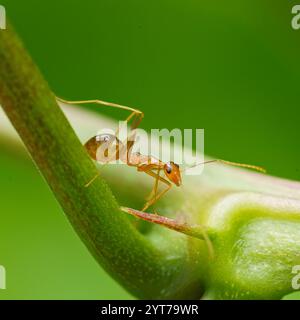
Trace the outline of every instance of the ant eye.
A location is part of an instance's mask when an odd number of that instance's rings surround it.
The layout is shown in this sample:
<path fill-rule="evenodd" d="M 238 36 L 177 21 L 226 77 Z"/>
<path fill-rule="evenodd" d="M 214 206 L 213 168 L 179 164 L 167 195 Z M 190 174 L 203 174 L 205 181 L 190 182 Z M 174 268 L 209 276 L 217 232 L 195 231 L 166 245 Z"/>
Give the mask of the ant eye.
<path fill-rule="evenodd" d="M 172 171 L 172 165 L 169 163 L 167 163 L 166 166 L 166 171 L 169 175 Z"/>

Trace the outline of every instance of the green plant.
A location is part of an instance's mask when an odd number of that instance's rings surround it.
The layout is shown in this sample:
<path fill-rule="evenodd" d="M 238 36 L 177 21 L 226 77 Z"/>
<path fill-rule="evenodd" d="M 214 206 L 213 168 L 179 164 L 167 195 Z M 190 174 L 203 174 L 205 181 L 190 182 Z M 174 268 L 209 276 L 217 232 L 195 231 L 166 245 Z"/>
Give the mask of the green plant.
<path fill-rule="evenodd" d="M 102 177 L 96 181 L 88 188 L 83 187 L 96 173 L 96 167 L 88 156 L 58 105 L 50 89 L 9 24 L 7 31 L 0 31 L 0 101 L 5 111 L 79 236 L 99 263 L 125 287 L 139 298 L 178 298 L 243 299 L 258 298 L 277 299 L 292 291 L 291 284 L 293 266 L 300 263 L 300 184 L 218 165 L 206 169 L 200 179 L 186 178 L 184 191 L 175 191 L 159 203 L 158 210 L 172 220 L 128 210 L 132 214 L 167 226 L 182 232 L 175 232 L 159 226 L 149 227 L 140 232 L 125 213 L 121 211 L 110 189 Z M 118 198 L 125 199 L 133 206 L 138 203 L 148 182 L 143 182 L 138 191 L 133 194 L 124 189 L 124 184 L 131 184 L 130 173 L 125 170 L 124 181 L 120 182 L 116 177 L 117 170 L 112 170 L 106 175 L 112 189 L 118 193 Z M 185 223 L 179 222 L 181 216 Z"/>

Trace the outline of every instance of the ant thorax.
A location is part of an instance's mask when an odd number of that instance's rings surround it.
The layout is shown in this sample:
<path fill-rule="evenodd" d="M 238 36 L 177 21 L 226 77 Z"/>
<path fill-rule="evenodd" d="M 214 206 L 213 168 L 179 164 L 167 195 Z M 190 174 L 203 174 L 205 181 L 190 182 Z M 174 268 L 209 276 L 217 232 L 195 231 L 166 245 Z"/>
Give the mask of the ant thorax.
<path fill-rule="evenodd" d="M 129 154 L 128 160 L 128 164 L 132 165 L 133 166 L 139 166 L 148 165 L 163 166 L 163 162 L 152 156 L 150 156 L 142 155 L 141 153 L 137 152 L 131 152 L 133 153 Z"/>

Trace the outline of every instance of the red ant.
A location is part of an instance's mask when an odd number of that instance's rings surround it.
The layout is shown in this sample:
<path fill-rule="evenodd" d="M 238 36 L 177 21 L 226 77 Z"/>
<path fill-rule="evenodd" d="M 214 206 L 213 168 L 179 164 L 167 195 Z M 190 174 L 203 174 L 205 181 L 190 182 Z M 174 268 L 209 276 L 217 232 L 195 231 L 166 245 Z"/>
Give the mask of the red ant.
<path fill-rule="evenodd" d="M 143 155 L 137 152 L 132 152 L 132 148 L 135 142 L 132 138 L 135 134 L 135 129 L 139 126 L 145 114 L 140 110 L 125 106 L 100 100 L 67 101 L 57 97 L 57 101 L 69 104 L 98 104 L 121 109 L 126 110 L 131 112 L 125 121 L 128 122 L 132 119 L 134 119 L 131 125 L 132 134 L 123 144 L 118 138 L 118 131 L 116 135 L 106 134 L 100 134 L 93 137 L 86 142 L 84 146 L 91 158 L 99 162 L 108 163 L 115 160 L 119 160 L 131 167 L 136 167 L 139 172 L 143 172 L 156 179 L 148 200 L 141 211 L 144 211 L 154 204 L 171 189 L 172 185 L 180 186 L 182 184 L 181 171 L 179 165 L 171 161 L 166 163 L 150 155 Z M 210 160 L 197 164 L 192 167 L 209 163 L 218 162 L 229 165 L 247 168 L 262 172 L 266 170 L 258 166 L 251 165 L 232 162 L 219 159 L 214 160 Z M 165 184 L 166 188 L 159 193 L 158 190 L 159 181 Z M 99 175 L 99 172 L 86 186 L 88 187 Z M 114 150 L 113 156 L 109 155 L 113 148 Z M 164 172 L 165 178 L 161 176 L 161 172 Z"/>

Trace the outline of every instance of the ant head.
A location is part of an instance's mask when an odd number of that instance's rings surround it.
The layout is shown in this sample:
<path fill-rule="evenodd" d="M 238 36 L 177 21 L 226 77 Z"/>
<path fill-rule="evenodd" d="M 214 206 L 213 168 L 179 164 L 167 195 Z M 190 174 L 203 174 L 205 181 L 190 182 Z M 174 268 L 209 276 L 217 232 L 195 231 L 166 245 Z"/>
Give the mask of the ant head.
<path fill-rule="evenodd" d="M 171 162 L 167 162 L 164 166 L 164 172 L 168 179 L 178 186 L 180 186 L 182 182 L 181 177 L 181 175 L 179 165 L 175 164 L 174 162 L 170 161 Z"/>

